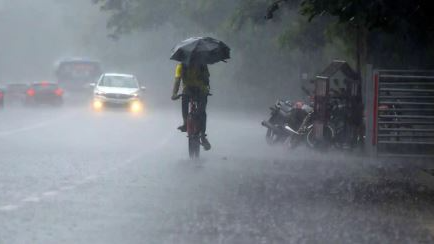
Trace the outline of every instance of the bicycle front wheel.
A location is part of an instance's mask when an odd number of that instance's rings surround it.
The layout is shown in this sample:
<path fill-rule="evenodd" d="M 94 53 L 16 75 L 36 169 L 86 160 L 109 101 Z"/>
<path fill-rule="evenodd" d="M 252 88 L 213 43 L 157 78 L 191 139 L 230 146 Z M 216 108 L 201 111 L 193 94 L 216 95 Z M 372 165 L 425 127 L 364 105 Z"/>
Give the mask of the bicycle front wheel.
<path fill-rule="evenodd" d="M 199 157 L 200 155 L 200 142 L 199 137 L 196 136 L 192 136 L 188 138 L 189 140 L 189 155 L 191 159 L 194 159 Z"/>

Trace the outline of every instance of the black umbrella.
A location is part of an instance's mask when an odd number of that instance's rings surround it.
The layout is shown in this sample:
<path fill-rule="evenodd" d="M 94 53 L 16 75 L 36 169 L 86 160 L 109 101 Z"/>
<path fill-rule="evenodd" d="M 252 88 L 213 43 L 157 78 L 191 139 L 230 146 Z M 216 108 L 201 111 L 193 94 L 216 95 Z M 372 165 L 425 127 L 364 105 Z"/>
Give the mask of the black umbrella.
<path fill-rule="evenodd" d="M 177 45 L 176 45 L 173 51 L 172 55 L 170 59 L 178 61 L 187 64 L 193 63 L 200 64 L 213 64 L 221 61 L 225 61 L 230 58 L 230 48 L 223 42 L 210 37 L 195 37 L 185 40 Z"/>

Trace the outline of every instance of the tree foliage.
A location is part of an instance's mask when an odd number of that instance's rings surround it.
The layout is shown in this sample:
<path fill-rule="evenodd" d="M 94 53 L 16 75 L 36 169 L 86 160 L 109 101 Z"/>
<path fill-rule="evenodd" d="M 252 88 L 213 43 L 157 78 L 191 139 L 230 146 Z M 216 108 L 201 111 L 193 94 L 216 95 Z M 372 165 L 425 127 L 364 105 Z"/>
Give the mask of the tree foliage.
<path fill-rule="evenodd" d="M 417 0 L 413 1 L 403 0 L 331 0 L 327 1 L 315 0 L 303 0 L 301 3 L 301 13 L 311 19 L 321 15 L 327 14 L 337 17 L 339 22 L 347 24 L 359 25 L 371 30 L 377 29 L 388 32 L 397 30 L 403 25 L 409 25 L 417 28 L 421 27 L 426 30 L 434 30 L 434 17 L 432 13 L 434 9 L 432 2 L 428 0 Z"/>
<path fill-rule="evenodd" d="M 378 53 L 377 46 L 382 46 L 387 55 L 399 60 L 398 56 L 407 55 L 406 46 L 416 46 L 430 50 L 434 39 L 434 5 L 428 0 L 327 0 L 279 0 L 272 2 L 265 0 L 242 0 L 238 1 L 228 0 L 158 0 L 92 0 L 96 3 L 101 5 L 101 9 L 111 13 L 111 17 L 108 23 L 109 28 L 113 29 L 113 34 L 118 36 L 136 29 L 155 28 L 168 22 L 186 28 L 197 26 L 211 32 L 222 30 L 231 35 L 246 26 L 253 28 L 258 25 L 264 25 L 265 20 L 264 16 L 275 17 L 273 21 L 280 21 L 285 23 L 278 39 L 281 47 L 306 51 L 325 47 L 336 38 L 342 39 L 347 45 L 347 50 L 355 50 L 356 40 L 360 30 L 366 46 L 367 57 L 370 61 L 383 60 Z M 297 18 L 283 18 L 281 14 L 274 13 L 282 6 L 299 12 L 301 16 Z M 429 57 L 422 57 L 421 59 L 429 59 Z M 428 56 L 421 52 L 421 56 Z"/>
<path fill-rule="evenodd" d="M 331 16 L 336 18 L 334 27 L 337 26 L 341 33 L 345 33 L 349 43 L 354 42 L 358 34 L 365 44 L 366 53 L 364 62 L 369 62 L 384 67 L 389 65 L 406 67 L 411 66 L 428 67 L 434 64 L 432 56 L 433 52 L 434 32 L 434 5 L 428 0 L 417 0 L 413 1 L 401 0 L 332 0 L 328 1 L 314 0 L 303 0 L 300 5 L 300 12 L 311 20 L 326 15 Z"/>
<path fill-rule="evenodd" d="M 231 45 L 238 60 L 230 65 L 235 69 L 234 78 L 244 91 L 250 89 L 249 93 L 283 92 L 299 87 L 299 78 L 302 73 L 314 74 L 333 59 L 345 59 L 355 66 L 357 57 L 361 60 L 360 69 L 366 63 L 371 63 L 380 68 L 417 68 L 434 66 L 434 20 L 433 9 L 428 0 L 274 0 L 139 0 L 91 0 L 109 14 L 108 26 L 114 37 L 119 37 L 132 31 L 153 29 L 169 24 L 182 33 L 184 37 L 198 33 L 212 33 L 222 38 Z"/>
<path fill-rule="evenodd" d="M 232 35 L 244 28 L 249 28 L 254 29 L 258 26 L 264 26 L 266 23 L 265 14 L 270 2 L 267 0 L 242 0 L 238 1 L 228 0 L 161 0 L 157 1 L 151 0 L 91 0 L 95 3 L 100 5 L 102 10 L 112 14 L 108 22 L 108 26 L 113 32 L 113 36 L 119 36 L 137 29 L 146 29 L 158 27 L 167 23 L 186 29 L 193 28 L 195 24 L 200 28 L 209 32 L 214 32 L 219 31 L 236 39 L 238 38 Z M 281 22 L 288 21 L 288 25 L 285 25 L 279 34 L 278 40 L 281 47 L 292 49 L 299 49 L 303 51 L 309 51 L 316 48 L 320 48 L 324 47 L 326 43 L 325 32 L 326 23 L 323 18 L 321 21 L 314 21 L 309 25 L 305 19 L 300 17 L 294 18 L 288 18 L 277 16 L 274 22 Z M 297 6 L 302 2 L 295 1 L 287 5 L 292 7 Z M 251 31 L 251 39 L 255 36 Z"/>
<path fill-rule="evenodd" d="M 100 5 L 101 10 L 111 13 L 108 23 L 108 27 L 113 31 L 113 35 L 118 36 L 139 29 L 147 29 L 159 27 L 167 23 L 169 23 L 177 27 L 181 27 L 185 29 L 192 28 L 197 25 L 205 29 L 215 30 L 228 18 L 233 9 L 234 5 L 231 0 L 222 0 L 218 1 L 208 0 L 141 0 L 91 0 L 96 4 Z"/>

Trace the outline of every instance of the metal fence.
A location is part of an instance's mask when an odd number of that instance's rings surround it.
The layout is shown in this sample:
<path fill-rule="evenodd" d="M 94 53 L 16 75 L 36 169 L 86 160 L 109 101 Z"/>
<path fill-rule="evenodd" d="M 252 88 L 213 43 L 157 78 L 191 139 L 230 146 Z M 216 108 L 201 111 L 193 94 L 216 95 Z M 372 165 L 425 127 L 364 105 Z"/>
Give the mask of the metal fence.
<path fill-rule="evenodd" d="M 367 77 L 373 77 L 366 83 L 366 110 L 368 147 L 373 155 L 380 156 L 434 156 L 434 71 L 388 70 L 375 70 Z"/>

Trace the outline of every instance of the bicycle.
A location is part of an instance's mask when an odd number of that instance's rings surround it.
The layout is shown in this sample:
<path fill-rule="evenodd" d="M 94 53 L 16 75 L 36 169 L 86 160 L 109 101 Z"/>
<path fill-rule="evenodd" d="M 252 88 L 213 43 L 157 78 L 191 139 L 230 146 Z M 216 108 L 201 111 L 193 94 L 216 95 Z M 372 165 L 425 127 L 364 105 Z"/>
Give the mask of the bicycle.
<path fill-rule="evenodd" d="M 202 116 L 204 116 L 204 110 L 205 109 L 201 108 L 201 104 L 198 93 L 194 93 L 187 96 L 189 97 L 188 111 L 187 120 L 186 122 L 187 128 L 188 146 L 189 156 L 191 159 L 195 159 L 199 158 L 200 154 L 200 147 L 202 144 L 201 138 L 205 135 L 202 135 Z M 180 98 L 187 95 L 185 94 L 181 94 L 176 98 Z M 210 96 L 213 94 L 206 94 L 206 96 Z"/>

